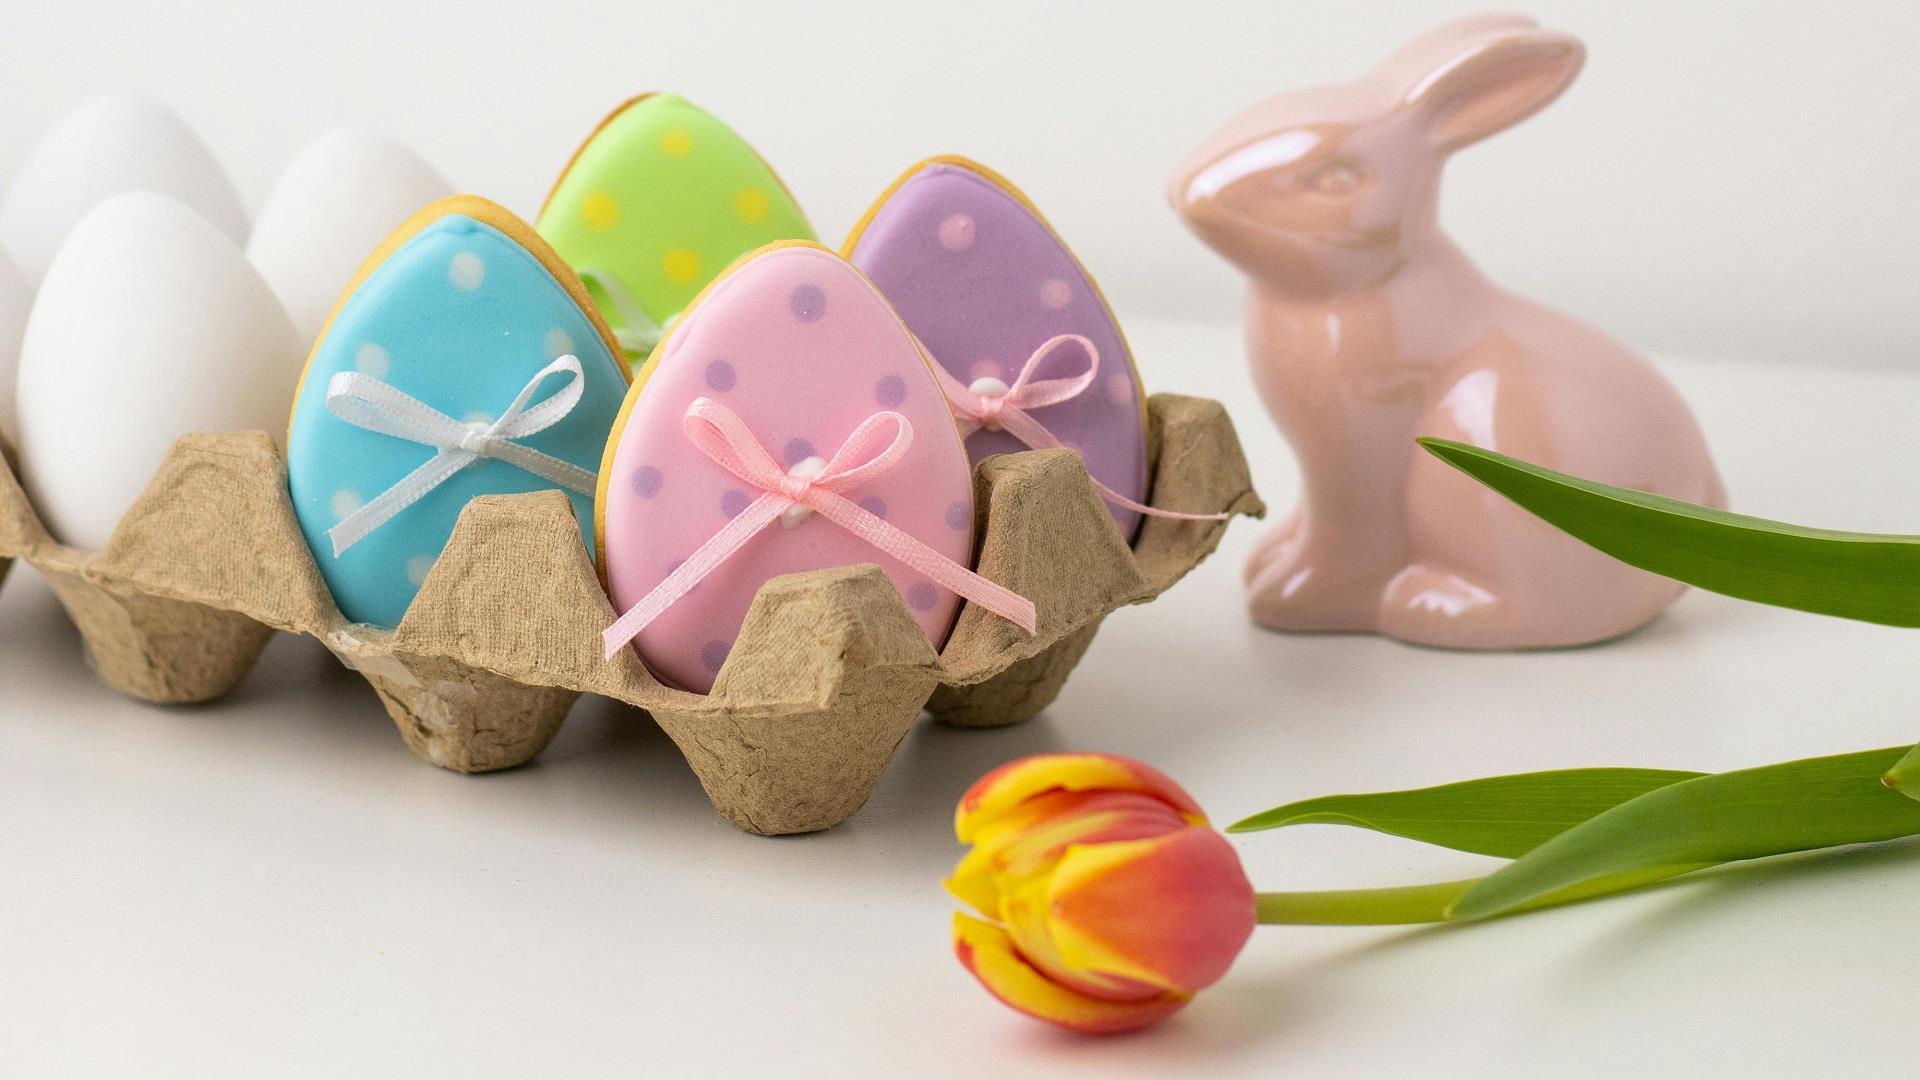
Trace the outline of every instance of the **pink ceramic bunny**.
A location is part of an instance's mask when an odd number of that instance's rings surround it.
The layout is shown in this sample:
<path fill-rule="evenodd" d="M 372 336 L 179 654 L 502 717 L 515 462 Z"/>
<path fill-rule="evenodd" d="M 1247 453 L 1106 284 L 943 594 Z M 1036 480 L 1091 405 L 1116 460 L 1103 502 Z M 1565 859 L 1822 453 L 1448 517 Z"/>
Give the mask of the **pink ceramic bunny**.
<path fill-rule="evenodd" d="M 1572 474 L 1719 507 L 1725 495 L 1701 434 L 1677 392 L 1637 354 L 1577 320 L 1505 292 L 1484 278 L 1437 226 L 1437 189 L 1441 167 L 1453 152 L 1526 118 L 1555 99 L 1577 75 L 1585 55 L 1581 42 L 1517 16 L 1481 16 L 1446 25 L 1412 42 L 1359 82 L 1284 94 L 1257 104 L 1207 140 L 1171 178 L 1169 200 L 1200 238 L 1249 276 L 1247 339 L 1253 373 L 1266 406 L 1297 451 L 1304 494 L 1293 516 L 1260 540 L 1246 571 L 1252 615 L 1280 630 L 1370 630 L 1414 642 L 1469 648 L 1557 646 L 1598 641 L 1634 630 L 1675 598 L 1681 587 L 1588 549 L 1419 450 L 1413 439 L 1424 434 L 1465 441 Z"/>

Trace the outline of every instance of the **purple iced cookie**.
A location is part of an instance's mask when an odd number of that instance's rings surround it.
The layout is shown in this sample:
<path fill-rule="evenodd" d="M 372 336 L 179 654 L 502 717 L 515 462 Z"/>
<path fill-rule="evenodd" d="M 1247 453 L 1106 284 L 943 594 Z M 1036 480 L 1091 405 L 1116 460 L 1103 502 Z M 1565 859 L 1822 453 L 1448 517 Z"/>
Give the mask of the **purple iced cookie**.
<path fill-rule="evenodd" d="M 1149 483 L 1145 431 L 1144 392 L 1124 338 L 1096 285 L 1031 203 L 1005 179 L 966 159 L 942 156 L 913 166 L 877 201 L 846 242 L 846 257 L 872 279 L 931 355 L 961 385 L 989 394 L 1004 392 L 1038 350 L 1060 335 L 1080 335 L 1098 351 L 1097 373 L 1089 385 L 1065 400 L 1024 411 L 1060 443 L 1080 453 L 1091 476 L 1121 497 L 1145 503 Z M 1083 377 L 1090 365 L 1086 350 L 1071 340 L 1048 349 L 1030 374 L 1030 383 Z M 966 439 L 971 460 L 1029 448 L 1007 430 L 981 427 Z M 1140 518 L 1136 511 L 1108 502 L 1122 536 L 1132 539 Z"/>

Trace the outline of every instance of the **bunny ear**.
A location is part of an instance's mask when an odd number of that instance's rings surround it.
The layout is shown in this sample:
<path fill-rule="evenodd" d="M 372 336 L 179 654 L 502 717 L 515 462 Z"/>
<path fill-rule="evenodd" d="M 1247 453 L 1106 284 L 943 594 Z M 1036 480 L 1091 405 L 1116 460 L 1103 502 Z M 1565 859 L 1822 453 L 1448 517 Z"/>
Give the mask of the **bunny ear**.
<path fill-rule="evenodd" d="M 1562 93 L 1579 72 L 1585 58 L 1584 46 L 1572 36 L 1538 29 L 1524 29 L 1519 32 L 1467 36 L 1437 65 L 1416 80 L 1404 96 L 1404 103 L 1424 113 L 1430 137 L 1441 152 L 1451 152 L 1507 128 L 1545 107 Z"/>
<path fill-rule="evenodd" d="M 1521 33 L 1538 29 L 1538 23 L 1526 15 L 1485 13 L 1458 19 L 1432 28 L 1398 48 L 1384 65 L 1407 70 L 1411 65 L 1417 77 L 1458 56 L 1463 46 L 1472 41 L 1497 35 Z"/>

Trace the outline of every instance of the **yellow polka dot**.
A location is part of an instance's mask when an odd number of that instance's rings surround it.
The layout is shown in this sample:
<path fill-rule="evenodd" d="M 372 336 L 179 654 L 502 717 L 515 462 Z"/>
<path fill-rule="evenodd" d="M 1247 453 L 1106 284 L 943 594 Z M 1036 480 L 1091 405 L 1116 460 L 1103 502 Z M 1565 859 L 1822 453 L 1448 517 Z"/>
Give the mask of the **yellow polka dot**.
<path fill-rule="evenodd" d="M 770 204 L 767 196 L 761 190 L 748 188 L 737 193 L 734 200 L 734 208 L 737 216 L 741 222 L 750 224 L 760 222 L 767 216 Z"/>
<path fill-rule="evenodd" d="M 620 206 L 616 199 L 605 192 L 596 191 L 588 193 L 582 203 L 582 215 L 587 226 L 594 231 L 606 231 L 612 229 L 618 221 L 620 213 Z"/>
<path fill-rule="evenodd" d="M 692 141 L 690 136 L 685 130 L 673 129 L 662 134 L 660 141 L 661 149 L 668 155 L 674 157 L 683 157 L 689 154 L 692 148 Z"/>
<path fill-rule="evenodd" d="M 675 249 L 667 252 L 663 259 L 663 267 L 667 277 L 675 283 L 685 284 L 695 279 L 700 269 L 700 261 L 695 253 L 686 249 Z"/>

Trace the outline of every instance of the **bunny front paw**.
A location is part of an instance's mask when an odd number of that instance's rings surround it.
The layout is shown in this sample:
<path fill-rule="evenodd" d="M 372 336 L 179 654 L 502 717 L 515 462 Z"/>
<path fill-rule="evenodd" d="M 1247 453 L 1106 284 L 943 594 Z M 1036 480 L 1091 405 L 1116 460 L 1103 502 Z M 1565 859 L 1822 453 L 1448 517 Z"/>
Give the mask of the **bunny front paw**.
<path fill-rule="evenodd" d="M 1247 567 L 1248 610 L 1255 621 L 1268 628 L 1285 631 L 1320 632 L 1371 631 L 1383 575 L 1355 570 L 1350 561 L 1331 555 L 1296 537 L 1258 551 Z"/>
<path fill-rule="evenodd" d="M 1243 567 L 1243 584 L 1250 585 L 1259 577 L 1263 569 L 1272 562 L 1289 558 L 1288 549 L 1295 547 L 1300 533 L 1300 513 L 1295 511 L 1259 537 L 1256 541 Z"/>

